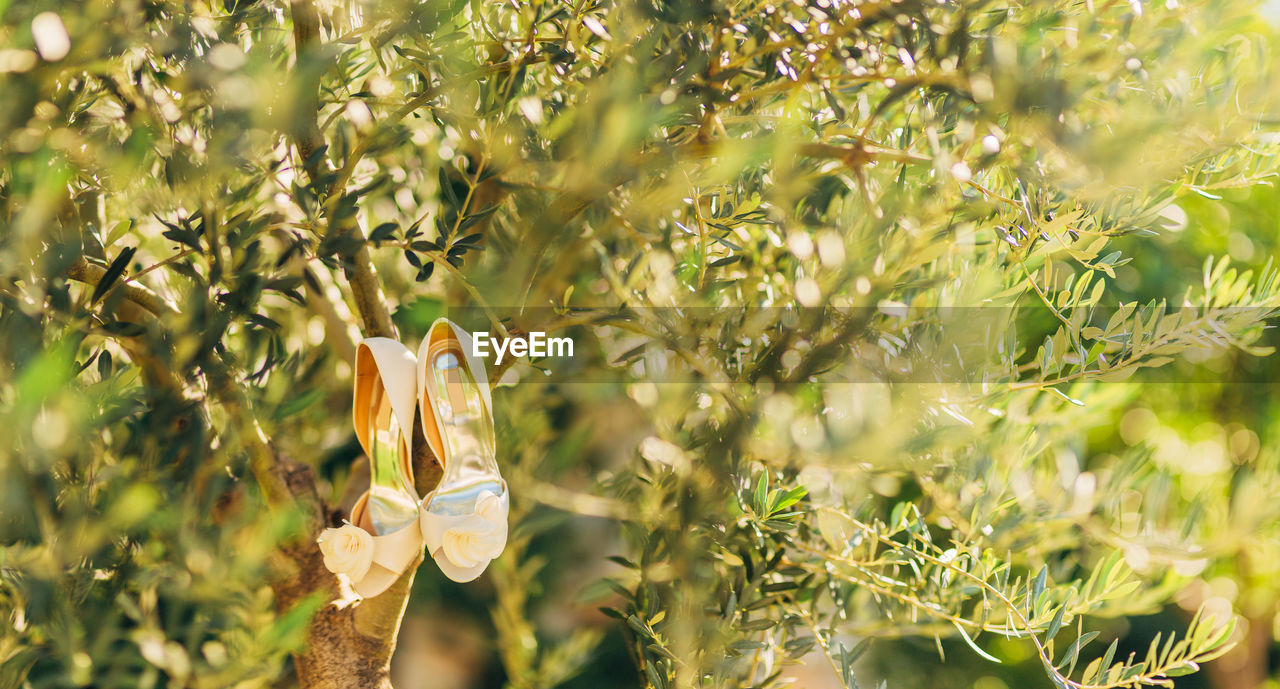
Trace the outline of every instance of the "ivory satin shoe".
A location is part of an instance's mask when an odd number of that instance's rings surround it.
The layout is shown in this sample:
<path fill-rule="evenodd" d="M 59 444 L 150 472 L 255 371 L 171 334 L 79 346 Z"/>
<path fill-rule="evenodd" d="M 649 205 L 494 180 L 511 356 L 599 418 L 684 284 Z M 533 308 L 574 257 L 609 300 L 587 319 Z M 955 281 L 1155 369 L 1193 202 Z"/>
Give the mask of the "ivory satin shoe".
<path fill-rule="evenodd" d="M 427 551 L 450 579 L 463 583 L 474 579 L 504 550 L 508 533 L 509 498 L 506 483 L 499 474 L 495 456 L 495 441 L 491 396 L 484 362 L 472 356 L 470 335 L 445 318 L 434 322 L 418 352 L 418 402 L 425 437 L 443 466 L 442 478 L 434 491 L 423 499 L 420 515 L 421 528 Z"/>
<path fill-rule="evenodd" d="M 356 354 L 353 419 L 358 439 L 370 462 L 370 489 L 354 504 L 349 522 L 338 528 L 326 529 L 318 539 L 327 569 L 349 579 L 358 595 L 367 598 L 380 594 L 393 584 L 416 560 L 422 549 L 418 497 L 413 485 L 411 441 L 417 393 L 416 387 L 417 365 L 412 353 L 402 344 L 389 338 L 369 338 L 360 343 Z"/>

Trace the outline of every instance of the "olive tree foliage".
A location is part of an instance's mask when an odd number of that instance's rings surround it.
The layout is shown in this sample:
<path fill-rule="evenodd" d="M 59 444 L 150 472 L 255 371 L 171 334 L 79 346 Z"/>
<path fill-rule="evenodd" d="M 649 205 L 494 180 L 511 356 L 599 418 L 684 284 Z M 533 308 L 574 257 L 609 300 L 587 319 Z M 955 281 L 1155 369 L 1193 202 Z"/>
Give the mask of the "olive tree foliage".
<path fill-rule="evenodd" d="M 570 334 L 579 346 L 572 361 L 503 362 L 493 373 L 501 459 L 514 496 L 512 544 L 493 568 L 495 645 L 513 687 L 554 686 L 589 658 L 594 632 L 549 639 L 530 622 L 538 572 L 557 568 L 534 548 L 548 508 L 615 522 L 625 536 L 601 607 L 623 629 L 644 686 L 783 686 L 792 663 L 826 663 L 847 688 L 871 683 L 853 667 L 869 640 L 910 636 L 960 639 L 985 658 L 993 637 L 1025 642 L 1056 687 L 1168 686 L 1229 646 L 1231 621 L 1199 618 L 1133 657 L 1093 648 L 1090 618 L 1151 610 L 1177 583 L 1159 571 L 1134 572 L 1120 491 L 1143 490 L 1141 479 L 1108 481 L 1125 466 L 1064 468 L 1063 446 L 1115 403 L 1106 386 L 1190 349 L 1253 346 L 1280 298 L 1275 272 L 1249 275 L 1207 256 L 1203 281 L 1161 303 L 1121 304 L 1107 297 L 1118 266 L 1143 259 L 1111 250 L 1114 237 L 1157 233 L 1172 199 L 1266 180 L 1272 162 L 1267 29 L 1236 3 L 922 1 L 636 2 L 140 1 L 0 3 L 0 271 L 0 408 L 0 599 L 9 623 L 0 637 L 0 677 L 11 686 L 267 686 L 292 671 L 302 686 L 383 686 L 413 574 L 378 598 L 359 602 L 320 566 L 314 535 L 342 518 L 360 479 L 333 457 L 348 440 L 350 357 L 359 336 L 421 336 L 423 315 L 462 306 L 497 338 L 523 330 Z M 578 463 L 563 417 L 603 396 L 625 396 L 642 422 L 621 466 Z M 439 468 L 418 456 L 418 487 L 425 493 Z"/>

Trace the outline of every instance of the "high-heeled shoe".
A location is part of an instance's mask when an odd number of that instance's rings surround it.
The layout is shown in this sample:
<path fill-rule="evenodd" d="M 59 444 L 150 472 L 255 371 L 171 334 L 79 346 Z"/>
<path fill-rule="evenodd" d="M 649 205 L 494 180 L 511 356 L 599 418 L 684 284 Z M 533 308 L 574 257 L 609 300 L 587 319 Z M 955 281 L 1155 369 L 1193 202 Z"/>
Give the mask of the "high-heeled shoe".
<path fill-rule="evenodd" d="M 392 338 L 367 338 L 358 346 L 355 364 L 354 402 L 353 418 L 358 439 L 370 462 L 370 488 L 354 505 L 348 522 L 339 528 L 326 529 L 318 539 L 326 568 L 349 579 L 358 595 L 367 598 L 383 593 L 416 560 L 422 549 L 422 539 L 418 517 L 419 501 L 413 485 L 411 462 L 412 427 L 415 409 L 417 364 L 411 352 Z"/>
<path fill-rule="evenodd" d="M 418 402 L 425 437 L 443 466 L 443 475 L 435 490 L 421 501 L 421 528 L 428 551 L 448 578 L 462 583 L 475 579 L 505 547 L 508 531 L 509 495 L 497 466 L 491 396 L 484 362 L 472 356 L 471 337 L 445 318 L 434 322 L 418 352 Z"/>

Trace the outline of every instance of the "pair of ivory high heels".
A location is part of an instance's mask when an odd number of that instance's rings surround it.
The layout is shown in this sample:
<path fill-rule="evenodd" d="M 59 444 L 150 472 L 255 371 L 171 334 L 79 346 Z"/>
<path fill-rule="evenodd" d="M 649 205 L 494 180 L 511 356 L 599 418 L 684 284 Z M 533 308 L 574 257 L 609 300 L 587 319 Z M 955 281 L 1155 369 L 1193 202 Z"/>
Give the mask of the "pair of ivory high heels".
<path fill-rule="evenodd" d="M 318 539 L 327 569 L 350 580 L 356 592 L 367 599 L 385 591 L 414 562 L 424 546 L 446 576 L 461 583 L 475 579 L 506 546 L 509 499 L 506 484 L 497 469 L 491 397 L 484 363 L 471 355 L 471 337 L 452 322 L 441 318 L 432 325 L 415 358 L 408 348 L 393 339 L 376 337 L 360 342 L 355 362 L 354 421 L 358 439 L 370 462 L 370 488 L 352 508 L 349 521 L 339 528 L 326 529 Z M 425 439 L 444 469 L 436 489 L 420 499 L 414 487 L 411 462 L 415 408 L 419 412 Z"/>

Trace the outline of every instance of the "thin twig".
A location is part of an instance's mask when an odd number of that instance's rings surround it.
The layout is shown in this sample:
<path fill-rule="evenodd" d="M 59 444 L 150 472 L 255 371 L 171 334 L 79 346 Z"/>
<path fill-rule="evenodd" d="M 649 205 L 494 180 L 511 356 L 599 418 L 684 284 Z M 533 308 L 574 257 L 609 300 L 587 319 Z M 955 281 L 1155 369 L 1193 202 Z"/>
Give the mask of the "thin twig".
<path fill-rule="evenodd" d="M 188 247 L 176 254 L 150 265 L 133 275 L 123 280 L 124 284 L 135 282 L 147 274 L 165 266 L 171 264 L 196 252 L 195 248 Z"/>

